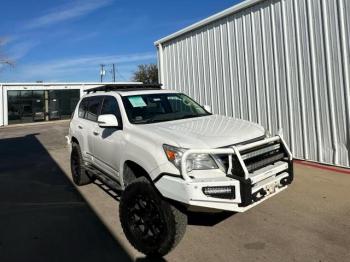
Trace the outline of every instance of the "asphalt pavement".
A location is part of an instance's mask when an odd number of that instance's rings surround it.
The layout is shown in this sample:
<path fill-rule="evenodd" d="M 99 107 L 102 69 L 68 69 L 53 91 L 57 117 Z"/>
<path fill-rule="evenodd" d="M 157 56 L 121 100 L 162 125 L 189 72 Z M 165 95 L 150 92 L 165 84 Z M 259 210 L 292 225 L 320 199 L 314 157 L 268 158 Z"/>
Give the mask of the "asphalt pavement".
<path fill-rule="evenodd" d="M 70 171 L 68 150 L 64 136 L 67 134 L 68 121 L 63 122 L 0 128 L 0 262 L 61 261 L 148 261 L 144 256 L 133 249 L 126 239 L 122 231 L 118 215 L 119 195 L 97 181 L 93 184 L 77 188 L 72 184 Z M 287 190 L 250 210 L 245 213 L 214 215 L 190 214 L 189 223 L 185 236 L 176 249 L 165 257 L 163 261 L 270 261 L 350 261 L 350 169 L 336 169 L 306 164 L 298 161 L 295 165 L 295 181 Z"/>

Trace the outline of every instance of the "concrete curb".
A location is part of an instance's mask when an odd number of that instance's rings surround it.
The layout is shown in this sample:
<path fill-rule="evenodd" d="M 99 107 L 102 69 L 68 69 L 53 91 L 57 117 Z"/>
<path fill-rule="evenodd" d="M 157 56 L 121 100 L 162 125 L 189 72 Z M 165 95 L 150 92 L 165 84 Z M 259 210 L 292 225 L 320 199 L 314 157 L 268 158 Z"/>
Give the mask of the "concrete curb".
<path fill-rule="evenodd" d="M 68 122 L 71 120 L 69 119 L 66 119 L 64 120 L 45 121 L 43 122 L 27 123 L 19 124 L 15 124 L 4 126 L 0 126 L 0 130 L 3 129 L 19 127 L 34 126 L 41 125 L 54 124 Z"/>

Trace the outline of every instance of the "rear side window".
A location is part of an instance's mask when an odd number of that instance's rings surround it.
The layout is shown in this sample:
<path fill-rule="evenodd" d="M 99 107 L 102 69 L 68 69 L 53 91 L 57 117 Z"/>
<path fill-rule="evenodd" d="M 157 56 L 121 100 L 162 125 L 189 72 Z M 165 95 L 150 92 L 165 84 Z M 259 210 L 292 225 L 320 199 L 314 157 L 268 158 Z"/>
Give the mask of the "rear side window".
<path fill-rule="evenodd" d="M 89 97 L 88 100 L 87 110 L 85 116 L 86 119 L 92 121 L 97 121 L 102 102 L 102 97 L 98 96 L 94 96 L 96 97 Z"/>
<path fill-rule="evenodd" d="M 78 117 L 80 118 L 84 118 L 85 116 L 85 114 L 87 110 L 87 98 L 84 98 L 80 103 L 78 111 Z"/>

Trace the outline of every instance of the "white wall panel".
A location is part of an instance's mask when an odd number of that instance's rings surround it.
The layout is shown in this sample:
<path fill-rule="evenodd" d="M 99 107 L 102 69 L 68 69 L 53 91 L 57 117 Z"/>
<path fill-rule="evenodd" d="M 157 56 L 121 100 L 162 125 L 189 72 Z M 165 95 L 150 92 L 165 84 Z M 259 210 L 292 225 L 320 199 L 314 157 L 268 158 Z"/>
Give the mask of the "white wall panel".
<path fill-rule="evenodd" d="M 350 2 L 346 0 L 271 0 L 267 1 L 249 0 L 156 42 L 162 44 L 163 54 L 162 73 L 164 77 L 162 81 L 165 87 L 185 92 L 203 104 L 210 104 L 215 113 L 241 118 L 259 123 L 275 133 L 282 127 L 284 136 L 296 157 L 343 166 L 350 166 L 350 96 L 350 40 Z"/>
<path fill-rule="evenodd" d="M 4 97 L 3 99 L 3 87 L 1 83 L 0 85 L 0 126 L 3 126 L 4 124 L 4 117 L 3 113 L 4 109 L 3 106 L 4 102 L 3 101 Z"/>

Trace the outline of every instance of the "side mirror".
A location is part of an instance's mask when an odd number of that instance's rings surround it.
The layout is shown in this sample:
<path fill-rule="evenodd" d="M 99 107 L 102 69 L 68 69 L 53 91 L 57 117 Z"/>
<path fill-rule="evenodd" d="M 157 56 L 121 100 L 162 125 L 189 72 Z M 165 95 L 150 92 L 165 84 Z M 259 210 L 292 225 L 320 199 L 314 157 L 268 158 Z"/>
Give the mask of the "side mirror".
<path fill-rule="evenodd" d="M 204 108 L 207 112 L 212 113 L 211 110 L 211 106 L 209 105 L 204 105 Z"/>
<path fill-rule="evenodd" d="M 110 127 L 117 128 L 119 125 L 118 121 L 115 115 L 111 114 L 104 114 L 99 116 L 97 122 L 99 126 L 104 128 L 106 127 Z"/>

